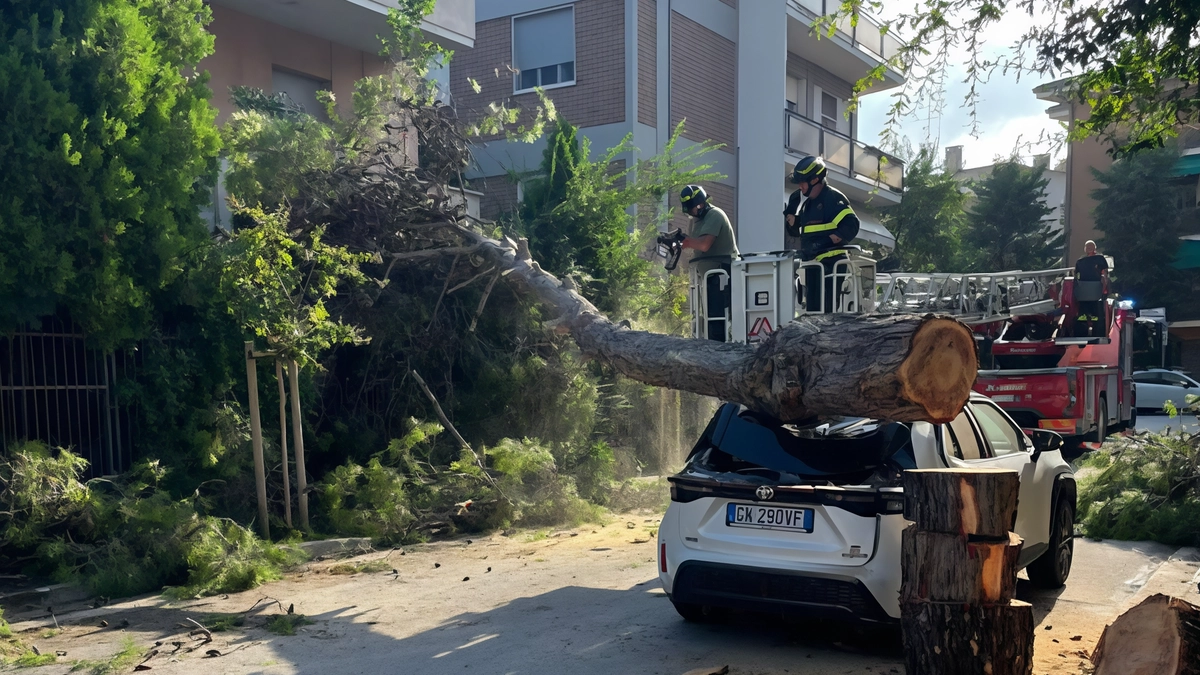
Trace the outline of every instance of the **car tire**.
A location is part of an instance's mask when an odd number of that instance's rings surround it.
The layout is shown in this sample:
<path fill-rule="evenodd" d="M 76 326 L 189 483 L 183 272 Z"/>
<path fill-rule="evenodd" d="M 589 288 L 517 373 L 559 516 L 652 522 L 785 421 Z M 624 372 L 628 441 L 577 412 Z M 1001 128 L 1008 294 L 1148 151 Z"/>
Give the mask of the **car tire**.
<path fill-rule="evenodd" d="M 709 619 L 705 606 L 697 604 L 680 602 L 676 602 L 672 599 L 672 604 L 679 615 L 686 621 L 696 623 L 702 623 L 708 621 Z"/>
<path fill-rule="evenodd" d="M 1073 545 L 1075 508 L 1064 496 L 1057 500 L 1051 523 L 1049 549 L 1026 568 L 1031 584 L 1038 588 L 1053 589 L 1062 587 L 1069 575 L 1073 557 Z"/>
<path fill-rule="evenodd" d="M 1138 409 L 1135 407 L 1131 408 L 1130 417 L 1126 427 L 1128 430 L 1132 430 L 1136 428 L 1137 421 L 1138 415 Z"/>
<path fill-rule="evenodd" d="M 1106 399 L 1102 397 L 1099 401 L 1099 411 L 1096 429 L 1089 440 L 1098 444 L 1102 444 L 1107 436 L 1108 432 L 1108 412 Z"/>

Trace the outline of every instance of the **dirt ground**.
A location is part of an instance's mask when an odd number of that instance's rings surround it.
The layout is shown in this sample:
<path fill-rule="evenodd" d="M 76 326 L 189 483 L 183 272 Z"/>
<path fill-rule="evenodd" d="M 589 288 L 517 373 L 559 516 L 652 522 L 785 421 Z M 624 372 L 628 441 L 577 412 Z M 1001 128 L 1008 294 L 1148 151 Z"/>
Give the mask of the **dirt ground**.
<path fill-rule="evenodd" d="M 13 624 L 27 644 L 36 644 L 42 653 L 66 652 L 54 665 L 42 666 L 37 673 L 65 673 L 82 660 L 94 672 L 129 672 L 147 653 L 144 667 L 159 673 L 450 673 L 547 674 L 638 673 L 676 675 L 728 665 L 734 675 L 793 673 L 903 673 L 898 632 L 858 631 L 837 625 L 783 622 L 739 615 L 707 626 L 685 623 L 675 614 L 656 580 L 654 541 L 658 515 L 645 513 L 620 516 L 608 523 L 554 532 L 526 531 L 436 543 L 368 554 L 347 560 L 313 562 L 281 581 L 240 594 L 173 603 L 153 595 L 95 608 L 84 605 L 55 608 L 56 614 Z M 1149 582 L 1189 591 L 1197 603 L 1195 586 L 1171 585 L 1156 576 L 1173 550 L 1159 545 L 1079 541 L 1075 568 L 1067 587 L 1058 593 L 1033 592 L 1024 582 L 1018 594 L 1034 604 L 1038 622 L 1035 673 L 1079 673 L 1102 628 Z M 313 623 L 296 627 L 296 635 L 276 635 L 265 626 L 291 609 Z M 205 637 L 189 619 L 213 629 L 238 618 L 243 625 Z M 109 671 L 104 668 L 124 647 L 126 662 Z M 1194 563 L 1179 564 L 1179 582 L 1196 570 Z"/>

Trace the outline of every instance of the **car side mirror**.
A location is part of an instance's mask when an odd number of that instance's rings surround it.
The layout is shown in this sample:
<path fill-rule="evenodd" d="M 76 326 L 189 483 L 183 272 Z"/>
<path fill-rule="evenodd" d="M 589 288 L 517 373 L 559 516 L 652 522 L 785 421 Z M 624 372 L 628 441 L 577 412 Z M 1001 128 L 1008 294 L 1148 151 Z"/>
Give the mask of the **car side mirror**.
<path fill-rule="evenodd" d="M 1033 456 L 1034 462 L 1043 452 L 1050 452 L 1060 450 L 1063 445 L 1063 439 L 1059 434 L 1051 431 L 1040 429 L 1032 429 L 1027 432 L 1033 442 L 1034 449 Z"/>

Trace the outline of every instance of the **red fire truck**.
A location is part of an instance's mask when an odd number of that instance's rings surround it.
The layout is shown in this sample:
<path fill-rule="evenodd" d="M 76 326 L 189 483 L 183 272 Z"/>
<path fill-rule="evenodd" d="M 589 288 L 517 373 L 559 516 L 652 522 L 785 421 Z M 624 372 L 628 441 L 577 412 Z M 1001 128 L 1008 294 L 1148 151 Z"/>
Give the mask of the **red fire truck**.
<path fill-rule="evenodd" d="M 1103 441 L 1110 432 L 1132 427 L 1137 418 L 1132 375 L 1135 314 L 1129 303 L 1102 300 L 1103 314 L 1091 337 L 1077 337 L 1079 306 L 1076 280 L 1067 277 L 1053 288 L 1048 299 L 1010 308 L 1010 316 L 989 349 L 993 368 L 981 370 L 974 389 L 992 398 L 1023 427 L 1048 429 L 1059 433 L 1070 443 L 1090 447 Z"/>

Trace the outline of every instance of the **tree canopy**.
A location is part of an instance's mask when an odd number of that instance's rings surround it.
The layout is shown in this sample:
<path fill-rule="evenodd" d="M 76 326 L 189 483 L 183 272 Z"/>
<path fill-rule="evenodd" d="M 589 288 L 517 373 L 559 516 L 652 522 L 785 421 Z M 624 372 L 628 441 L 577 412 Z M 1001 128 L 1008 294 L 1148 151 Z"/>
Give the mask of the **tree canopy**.
<path fill-rule="evenodd" d="M 1169 147 L 1135 153 L 1116 161 L 1107 171 L 1092 171 L 1101 186 L 1091 193 L 1097 203 L 1094 212 L 1097 227 L 1101 232 L 1100 251 L 1115 256 L 1116 262 L 1112 275 L 1114 287 L 1121 295 L 1134 300 L 1138 306 L 1166 306 L 1169 316 L 1194 316 L 1200 307 L 1194 298 L 1200 287 L 1200 277 L 1195 270 L 1179 270 L 1170 265 L 1180 247 L 1179 236 L 1185 234 L 1182 205 L 1187 192 L 1195 187 L 1167 178 L 1178 158 L 1178 150 Z"/>
<path fill-rule="evenodd" d="M 936 147 L 923 145 L 906 165 L 903 199 L 900 204 L 887 209 L 883 215 L 884 223 L 896 237 L 896 247 L 887 260 L 888 269 L 918 272 L 942 272 L 955 271 L 960 262 L 961 237 L 966 217 L 964 208 L 968 197 L 959 181 L 935 164 Z"/>
<path fill-rule="evenodd" d="M 1059 266 L 1062 260 L 1062 233 L 1052 231 L 1051 223 L 1043 219 L 1053 210 L 1044 203 L 1047 180 L 1043 177 L 1044 169 L 1025 167 L 1013 159 L 995 165 L 989 175 L 971 185 L 977 200 L 969 209 L 967 225 L 962 238 L 971 269 L 992 271 L 1048 269 Z"/>
<path fill-rule="evenodd" d="M 978 87 L 996 72 L 1014 72 L 1046 79 L 1071 78 L 1064 90 L 1077 102 L 1091 106 L 1091 115 L 1073 128 L 1074 136 L 1098 135 L 1111 143 L 1116 154 L 1145 147 L 1159 147 L 1175 134 L 1178 125 L 1200 121 L 1200 98 L 1195 95 L 1200 79 L 1200 50 L 1196 49 L 1197 29 L 1200 24 L 1200 3 L 1183 0 L 1020 0 L 1016 2 L 985 0 L 918 0 L 913 10 L 899 13 L 888 23 L 888 30 L 899 33 L 906 42 L 886 65 L 908 72 L 910 83 L 897 94 L 891 113 L 895 121 L 941 90 L 950 61 L 950 50 L 964 47 L 968 53 L 967 81 L 970 86 L 964 103 L 973 110 L 980 101 Z M 1011 12 L 1023 12 L 1036 19 L 1025 33 L 1014 37 L 1008 51 L 989 56 L 981 33 Z M 884 0 L 842 0 L 835 17 L 828 20 L 829 30 L 843 17 L 856 23 L 860 12 L 882 13 Z M 882 77 L 885 66 L 881 65 L 857 84 L 859 92 Z"/>
<path fill-rule="evenodd" d="M 0 96 L 5 103 L 0 133 L 0 249 L 0 329 L 9 330 L 24 322 L 65 309 L 98 342 L 107 346 L 142 336 L 149 329 L 156 296 L 180 274 L 182 256 L 209 237 L 199 213 L 208 196 L 220 142 L 205 77 L 194 68 L 213 48 L 213 36 L 203 28 L 212 15 L 202 0 L 27 0 L 5 3 L 0 12 Z"/>

